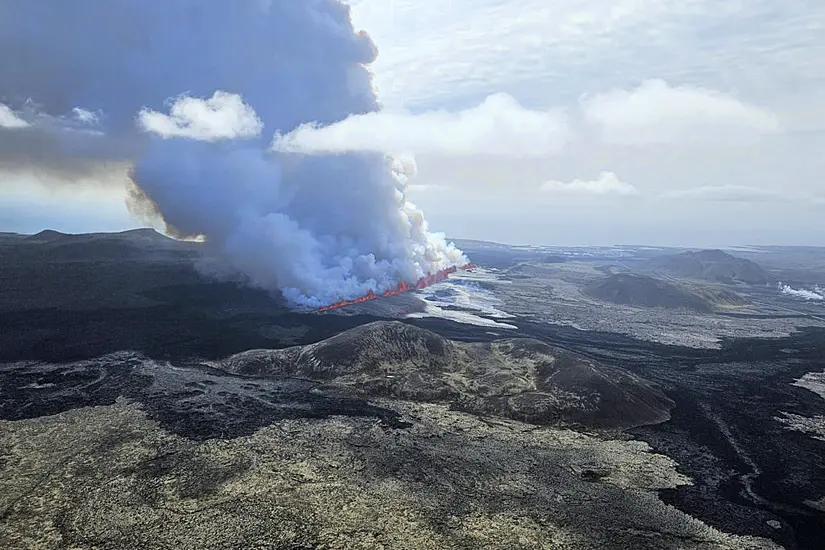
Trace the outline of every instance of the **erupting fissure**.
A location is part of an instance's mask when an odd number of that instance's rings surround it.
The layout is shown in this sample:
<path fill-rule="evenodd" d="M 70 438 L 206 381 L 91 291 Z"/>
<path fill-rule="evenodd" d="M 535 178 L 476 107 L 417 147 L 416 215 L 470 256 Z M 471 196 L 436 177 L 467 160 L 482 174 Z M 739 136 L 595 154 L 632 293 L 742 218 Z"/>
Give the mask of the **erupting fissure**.
<path fill-rule="evenodd" d="M 448 279 L 449 275 L 454 273 L 458 270 L 468 270 L 477 267 L 473 264 L 469 263 L 458 267 L 452 266 L 421 278 L 413 285 L 409 285 L 405 281 L 401 281 L 396 287 L 379 294 L 371 290 L 363 296 L 350 300 L 342 300 L 323 307 L 316 310 L 316 312 L 323 312 L 351 305 L 363 303 L 380 298 L 393 296 L 417 290 L 423 289 Z"/>

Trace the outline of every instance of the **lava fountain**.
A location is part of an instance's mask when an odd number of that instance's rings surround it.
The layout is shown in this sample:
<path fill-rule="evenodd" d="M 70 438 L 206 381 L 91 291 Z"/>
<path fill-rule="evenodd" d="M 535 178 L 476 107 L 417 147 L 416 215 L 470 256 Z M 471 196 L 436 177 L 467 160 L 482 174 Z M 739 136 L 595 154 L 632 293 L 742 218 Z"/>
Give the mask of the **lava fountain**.
<path fill-rule="evenodd" d="M 469 270 L 477 267 L 473 264 L 469 263 L 458 267 L 452 266 L 421 278 L 413 285 L 409 285 L 405 281 L 401 281 L 396 287 L 379 294 L 371 290 L 363 296 L 350 300 L 342 300 L 316 310 L 314 311 L 318 313 L 362 303 L 381 298 L 393 296 L 426 288 L 433 285 L 447 280 L 450 275 L 460 270 Z"/>

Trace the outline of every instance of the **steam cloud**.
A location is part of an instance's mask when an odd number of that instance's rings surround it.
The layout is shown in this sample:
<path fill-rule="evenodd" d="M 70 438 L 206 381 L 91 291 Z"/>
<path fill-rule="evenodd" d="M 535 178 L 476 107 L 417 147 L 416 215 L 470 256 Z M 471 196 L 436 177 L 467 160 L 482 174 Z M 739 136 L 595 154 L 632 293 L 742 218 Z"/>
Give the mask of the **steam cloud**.
<path fill-rule="evenodd" d="M 286 135 L 305 124 L 320 128 L 379 111 L 366 65 L 374 60 L 377 51 L 367 35 L 353 32 L 348 7 L 337 0 L 171 0 L 148 3 L 142 0 L 6 0 L 0 8 L 0 127 L 0 159 L 21 157 L 21 140 L 26 139 L 25 159 L 36 164 L 77 156 L 106 160 L 113 150 L 131 152 L 132 176 L 142 195 L 157 206 L 167 224 L 181 234 L 206 236 L 208 245 L 233 272 L 242 274 L 249 284 L 280 291 L 295 306 L 314 307 L 393 287 L 401 279 L 412 282 L 428 273 L 467 261 L 463 254 L 441 236 L 429 232 L 423 213 L 406 199 L 405 186 L 415 167 L 410 159 L 389 159 L 377 152 L 311 156 L 270 150 L 271 135 Z M 38 120 L 70 120 L 105 134 L 105 138 L 90 136 L 76 149 L 77 138 L 66 124 L 33 124 L 21 114 L 35 104 Z"/>
<path fill-rule="evenodd" d="M 784 294 L 795 297 L 811 301 L 825 301 L 825 290 L 817 286 L 814 290 L 802 289 L 796 289 L 786 284 L 780 282 L 778 285 L 780 291 Z"/>

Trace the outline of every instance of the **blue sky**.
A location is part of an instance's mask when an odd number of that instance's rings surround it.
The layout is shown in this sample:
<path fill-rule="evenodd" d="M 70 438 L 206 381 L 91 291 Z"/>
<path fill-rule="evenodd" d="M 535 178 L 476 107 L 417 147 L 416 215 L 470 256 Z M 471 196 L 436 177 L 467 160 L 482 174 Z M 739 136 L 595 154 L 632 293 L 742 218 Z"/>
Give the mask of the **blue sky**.
<path fill-rule="evenodd" d="M 753 243 L 825 244 L 825 154 L 825 14 L 825 4 L 803 0 L 742 0 L 722 3 L 706 0 L 350 0 L 355 28 L 368 31 L 380 53 L 371 70 L 386 116 L 350 120 L 331 128 L 289 135 L 289 146 L 311 154 L 328 151 L 382 149 L 415 157 L 418 172 L 411 181 L 408 196 L 426 212 L 430 227 L 453 236 L 523 243 L 562 244 L 650 243 L 698 246 Z M 14 186 L 0 186 L 0 230 L 33 231 L 41 226 L 74 231 L 135 227 L 117 193 L 67 195 L 49 192 L 50 182 L 37 183 L 12 172 L 0 176 Z"/>
<path fill-rule="evenodd" d="M 61 186 L 50 182 L 46 184 L 42 183 L 42 179 L 28 174 L 15 174 L 7 177 L 15 183 L 6 182 L 0 189 L 0 231 L 10 231 L 24 233 L 35 233 L 45 228 L 49 228 L 68 233 L 99 232 L 115 231 L 140 227 L 144 224 L 132 217 L 127 209 L 123 189 L 117 186 L 103 187 L 95 185 L 75 185 Z"/>
<path fill-rule="evenodd" d="M 140 222 L 132 218 L 121 201 L 116 200 L 105 203 L 101 209 L 99 205 L 84 204 L 77 201 L 61 204 L 55 200 L 29 200 L 25 201 L 6 199 L 0 207 L 0 220 L 2 220 L 2 231 L 7 231 L 30 234 L 38 232 L 45 228 L 49 228 L 68 233 L 103 232 L 119 231 L 144 226 Z"/>

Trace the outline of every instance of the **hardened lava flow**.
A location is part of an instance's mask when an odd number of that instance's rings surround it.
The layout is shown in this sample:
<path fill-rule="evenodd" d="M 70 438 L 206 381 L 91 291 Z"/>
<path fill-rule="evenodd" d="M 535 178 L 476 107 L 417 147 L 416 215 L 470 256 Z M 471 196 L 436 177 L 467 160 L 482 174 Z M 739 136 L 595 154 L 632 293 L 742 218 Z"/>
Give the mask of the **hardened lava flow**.
<path fill-rule="evenodd" d="M 396 287 L 379 294 L 371 290 L 363 296 L 350 300 L 342 300 L 315 310 L 316 313 L 323 312 L 351 305 L 358 304 L 385 297 L 393 296 L 417 290 L 423 289 L 448 279 L 449 275 L 454 273 L 459 270 L 469 270 L 477 267 L 473 264 L 469 263 L 461 266 L 452 266 L 421 278 L 413 285 L 409 285 L 405 281 L 401 281 Z"/>

